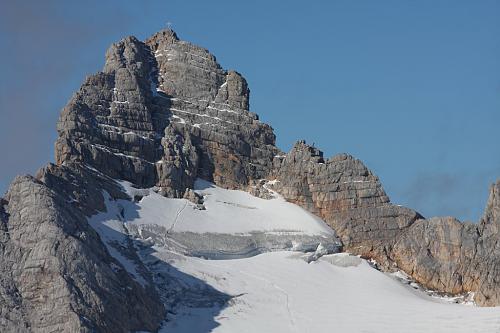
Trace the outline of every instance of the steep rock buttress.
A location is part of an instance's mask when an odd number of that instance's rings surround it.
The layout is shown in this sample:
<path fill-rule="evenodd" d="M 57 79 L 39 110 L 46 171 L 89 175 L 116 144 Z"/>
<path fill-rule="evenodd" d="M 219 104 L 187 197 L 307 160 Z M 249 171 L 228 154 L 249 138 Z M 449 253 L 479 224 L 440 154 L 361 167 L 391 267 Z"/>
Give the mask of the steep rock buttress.
<path fill-rule="evenodd" d="M 59 137 L 56 144 L 56 162 L 63 165 L 66 161 L 79 161 L 95 167 L 113 178 L 124 179 L 144 187 L 158 186 L 164 195 L 182 197 L 186 188 L 192 188 L 195 178 L 201 177 L 227 188 L 244 189 L 256 179 L 264 178 L 268 175 L 274 155 L 278 153 L 272 128 L 259 121 L 256 114 L 249 112 L 249 91 L 245 79 L 237 72 L 223 70 L 207 50 L 178 39 L 174 31 L 166 30 L 156 34 L 143 43 L 132 37 L 126 38 L 112 46 L 106 54 L 106 62 L 103 72 L 90 76 L 64 109 L 58 124 Z"/>

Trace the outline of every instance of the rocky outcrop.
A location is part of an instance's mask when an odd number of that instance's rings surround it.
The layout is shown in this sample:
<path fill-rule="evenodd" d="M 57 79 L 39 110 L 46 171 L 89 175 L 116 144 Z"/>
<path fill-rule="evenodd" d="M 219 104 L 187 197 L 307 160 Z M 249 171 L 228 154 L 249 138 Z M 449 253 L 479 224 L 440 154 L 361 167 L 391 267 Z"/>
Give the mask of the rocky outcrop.
<path fill-rule="evenodd" d="M 288 200 L 301 206 L 324 219 L 340 236 L 346 251 L 375 259 L 385 266 L 390 265 L 388 254 L 401 231 L 409 226 L 421 216 L 414 211 L 403 207 L 392 205 L 382 187 L 378 178 L 358 160 L 349 155 L 343 154 L 325 160 L 321 151 L 314 147 L 308 145 L 303 141 L 299 141 L 287 155 L 275 159 L 276 168 L 273 175 L 278 180 L 273 187 Z"/>
<path fill-rule="evenodd" d="M 57 126 L 59 134 L 56 144 L 55 154 L 57 165 L 75 161 L 87 163 L 113 177 L 134 180 L 138 185 L 151 186 L 156 182 L 155 165 L 161 154 L 160 142 L 164 129 L 168 123 L 168 116 L 162 106 L 169 103 L 160 99 L 155 99 L 150 88 L 150 75 L 154 67 L 148 48 L 132 36 L 112 46 L 106 55 L 106 64 L 103 72 L 88 77 L 80 89 L 72 98 L 63 110 Z"/>
<path fill-rule="evenodd" d="M 487 306 L 500 305 L 500 290 L 499 286 L 500 276 L 500 235 L 499 231 L 500 221 L 500 179 L 491 188 L 489 198 L 484 216 L 479 224 L 462 223 L 453 218 L 435 218 L 417 221 L 409 228 L 399 238 L 391 254 L 392 258 L 399 267 L 412 275 L 415 280 L 432 289 L 455 294 L 470 292 L 475 294 L 474 300 L 477 304 Z"/>
<path fill-rule="evenodd" d="M 173 31 L 165 30 L 154 35 L 144 43 L 130 36 L 112 46 L 106 54 L 106 63 L 102 72 L 89 77 L 63 110 L 58 125 L 59 137 L 56 144 L 56 160 L 58 164 L 74 161 L 84 162 L 114 178 L 124 179 L 143 187 L 158 186 L 164 195 L 182 197 L 187 188 L 192 188 L 195 177 L 202 177 L 226 188 L 246 188 L 253 180 L 265 178 L 271 169 L 273 157 L 278 153 L 272 128 L 260 122 L 256 114 L 249 112 L 249 91 L 245 79 L 235 71 L 224 71 L 207 50 L 179 40 Z"/>
<path fill-rule="evenodd" d="M 476 300 L 482 304 L 491 306 L 500 304 L 500 290 L 499 286 L 500 282 L 500 178 L 496 183 L 491 186 L 489 198 L 485 213 L 478 228 L 478 232 L 480 237 L 477 243 L 478 253 L 473 263 L 474 267 L 470 270 L 473 275 L 473 279 L 478 281 L 478 293 Z"/>
<path fill-rule="evenodd" d="M 111 257 L 97 234 L 88 224 L 86 214 L 101 209 L 102 199 L 101 189 L 105 188 L 117 194 L 119 190 L 103 177 L 98 177 L 97 173 L 77 167 L 58 167 L 52 165 L 40 171 L 38 179 L 28 176 L 17 177 L 10 187 L 1 208 L 2 224 L 0 230 L 0 300 L 0 331 L 5 332 L 123 332 L 139 330 L 156 330 L 164 317 L 164 309 L 152 285 L 143 287 L 133 280 L 119 262 Z"/>
<path fill-rule="evenodd" d="M 500 227 L 500 179 L 498 179 L 496 183 L 491 186 L 488 200 L 484 216 L 480 222 L 481 226 L 480 228 L 483 233 L 487 230 L 497 232 Z"/>
<path fill-rule="evenodd" d="M 376 260 L 382 269 L 392 271 L 398 269 L 403 270 L 415 280 L 427 288 L 450 294 L 475 293 L 474 301 L 479 305 L 490 306 L 500 304 L 500 243 L 500 180 L 492 186 L 484 217 L 479 224 L 463 223 L 451 217 L 425 219 L 413 210 L 391 204 L 378 179 L 359 160 L 344 154 L 325 160 L 321 151 L 300 140 L 287 155 L 275 158 L 275 170 L 273 175 L 278 180 L 273 187 L 288 200 L 305 208 L 321 217 L 334 228 L 340 237 L 346 251 Z"/>
<path fill-rule="evenodd" d="M 476 246 L 479 236 L 475 225 L 462 223 L 451 217 L 433 218 L 426 220 L 422 219 L 417 221 L 400 236 L 390 255 L 400 269 L 410 273 L 415 280 L 430 289 L 456 294 L 476 290 L 477 286 L 470 278 L 469 270 L 474 269 L 472 264 L 477 254 Z"/>
<path fill-rule="evenodd" d="M 185 149 L 184 155 L 194 156 L 191 173 L 227 188 L 245 188 L 253 180 L 265 178 L 271 169 L 273 156 L 278 153 L 272 128 L 268 125 L 260 122 L 256 114 L 249 112 L 249 90 L 245 79 L 237 72 L 223 70 L 212 55 L 207 50 L 183 41 L 179 41 L 176 35 L 168 30 L 156 34 L 146 41 L 154 55 L 158 70 L 158 82 L 157 91 L 170 97 L 171 123 L 165 141 L 169 143 L 179 135 L 195 149 Z M 168 158 L 174 154 L 165 150 L 167 159 L 162 160 L 164 173 L 172 168 Z M 182 153 L 176 152 L 175 156 L 181 160 Z"/>

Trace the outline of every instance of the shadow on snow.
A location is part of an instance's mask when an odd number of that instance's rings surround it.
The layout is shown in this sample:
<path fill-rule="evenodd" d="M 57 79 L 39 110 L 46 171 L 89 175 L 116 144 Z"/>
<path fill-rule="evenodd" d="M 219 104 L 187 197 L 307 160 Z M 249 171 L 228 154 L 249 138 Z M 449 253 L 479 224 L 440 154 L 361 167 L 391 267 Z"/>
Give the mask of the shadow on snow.
<path fill-rule="evenodd" d="M 106 219 L 102 219 L 100 229 L 110 241 L 106 243 L 117 250 L 134 265 L 136 270 L 147 283 L 154 285 L 167 311 L 167 316 L 159 332 L 192 333 L 209 333 L 220 324 L 214 320 L 235 296 L 226 294 L 214 288 L 205 282 L 179 270 L 167 262 L 154 255 L 156 251 L 152 248 L 153 245 L 140 240 L 134 239 L 117 231 L 102 223 Z M 138 211 L 140 207 L 132 201 L 119 201 L 127 205 L 127 220 L 139 217 Z M 123 214 L 119 214 L 115 217 L 124 222 L 125 220 Z M 111 198 L 109 203 L 121 205 Z M 108 213 L 111 207 L 107 206 Z M 182 260 L 180 254 L 178 260 Z"/>

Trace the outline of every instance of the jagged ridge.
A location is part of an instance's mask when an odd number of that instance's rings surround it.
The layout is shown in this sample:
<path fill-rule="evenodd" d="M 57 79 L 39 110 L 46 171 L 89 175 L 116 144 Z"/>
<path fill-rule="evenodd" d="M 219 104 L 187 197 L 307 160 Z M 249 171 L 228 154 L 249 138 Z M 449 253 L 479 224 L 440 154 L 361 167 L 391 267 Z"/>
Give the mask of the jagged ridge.
<path fill-rule="evenodd" d="M 266 178 L 273 156 L 278 153 L 271 127 L 260 122 L 255 114 L 248 111 L 249 90 L 243 77 L 236 72 L 223 70 L 208 51 L 178 39 L 174 31 L 166 30 L 156 34 L 144 43 L 132 37 L 126 38 L 112 46 L 106 54 L 106 62 L 103 72 L 89 77 L 78 92 L 63 110 L 58 125 L 59 137 L 56 144 L 56 162 L 63 165 L 66 161 L 79 161 L 89 164 L 114 178 L 127 180 L 144 187 L 159 186 L 164 195 L 180 197 L 186 188 L 192 188 L 194 180 L 199 176 L 228 188 L 245 188 L 254 179 Z"/>

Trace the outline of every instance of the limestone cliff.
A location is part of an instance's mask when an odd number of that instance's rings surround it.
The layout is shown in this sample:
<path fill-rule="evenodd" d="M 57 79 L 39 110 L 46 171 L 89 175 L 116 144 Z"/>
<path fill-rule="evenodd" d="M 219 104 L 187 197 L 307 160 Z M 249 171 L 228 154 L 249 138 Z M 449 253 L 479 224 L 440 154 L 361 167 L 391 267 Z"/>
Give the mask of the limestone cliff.
<path fill-rule="evenodd" d="M 495 306 L 500 304 L 500 289 L 498 284 L 500 277 L 500 228 L 500 222 L 499 218 L 500 204 L 499 196 L 500 190 L 500 181 L 497 181 L 491 188 L 488 202 L 484 216 L 479 224 L 462 223 L 452 217 L 440 218 L 433 218 L 426 220 L 418 220 L 399 237 L 390 256 L 399 267 L 413 276 L 417 281 L 430 288 L 451 293 L 475 292 L 474 300 L 478 304 L 488 306 Z"/>
<path fill-rule="evenodd" d="M 271 127 L 259 121 L 256 114 L 249 112 L 249 91 L 245 79 L 237 72 L 223 70 L 207 50 L 179 40 L 173 31 L 167 30 L 155 34 L 144 43 L 133 37 L 126 38 L 112 46 L 106 53 L 106 63 L 102 72 L 89 77 L 64 109 L 58 124 L 59 137 L 56 144 L 56 160 L 59 165 L 67 161 L 78 161 L 90 165 L 112 177 L 127 180 L 144 187 L 158 186 L 165 195 L 181 197 L 186 188 L 192 188 L 195 177 L 201 177 L 227 188 L 245 188 L 255 179 L 265 178 L 269 172 L 274 155 L 278 152 Z"/>
<path fill-rule="evenodd" d="M 401 231 L 408 227 L 421 216 L 413 210 L 391 204 L 378 178 L 360 161 L 349 155 L 343 154 L 325 160 L 321 151 L 300 140 L 286 156 L 276 158 L 273 175 L 278 181 L 274 187 L 288 200 L 302 206 L 325 220 L 340 236 L 346 251 L 375 259 L 385 266 L 388 267 L 388 254 Z"/>
<path fill-rule="evenodd" d="M 156 330 L 163 319 L 165 311 L 152 284 L 142 286 L 132 279 L 123 267 L 108 252 L 97 234 L 87 223 L 87 216 L 104 208 L 101 189 L 105 189 L 118 197 L 122 195 L 116 185 L 97 173 L 77 165 L 66 167 L 50 165 L 40 171 L 36 179 L 30 176 L 20 176 L 13 181 L 0 209 L 2 220 L 0 231 L 0 331 L 5 332 L 118 332 L 141 330 Z"/>

